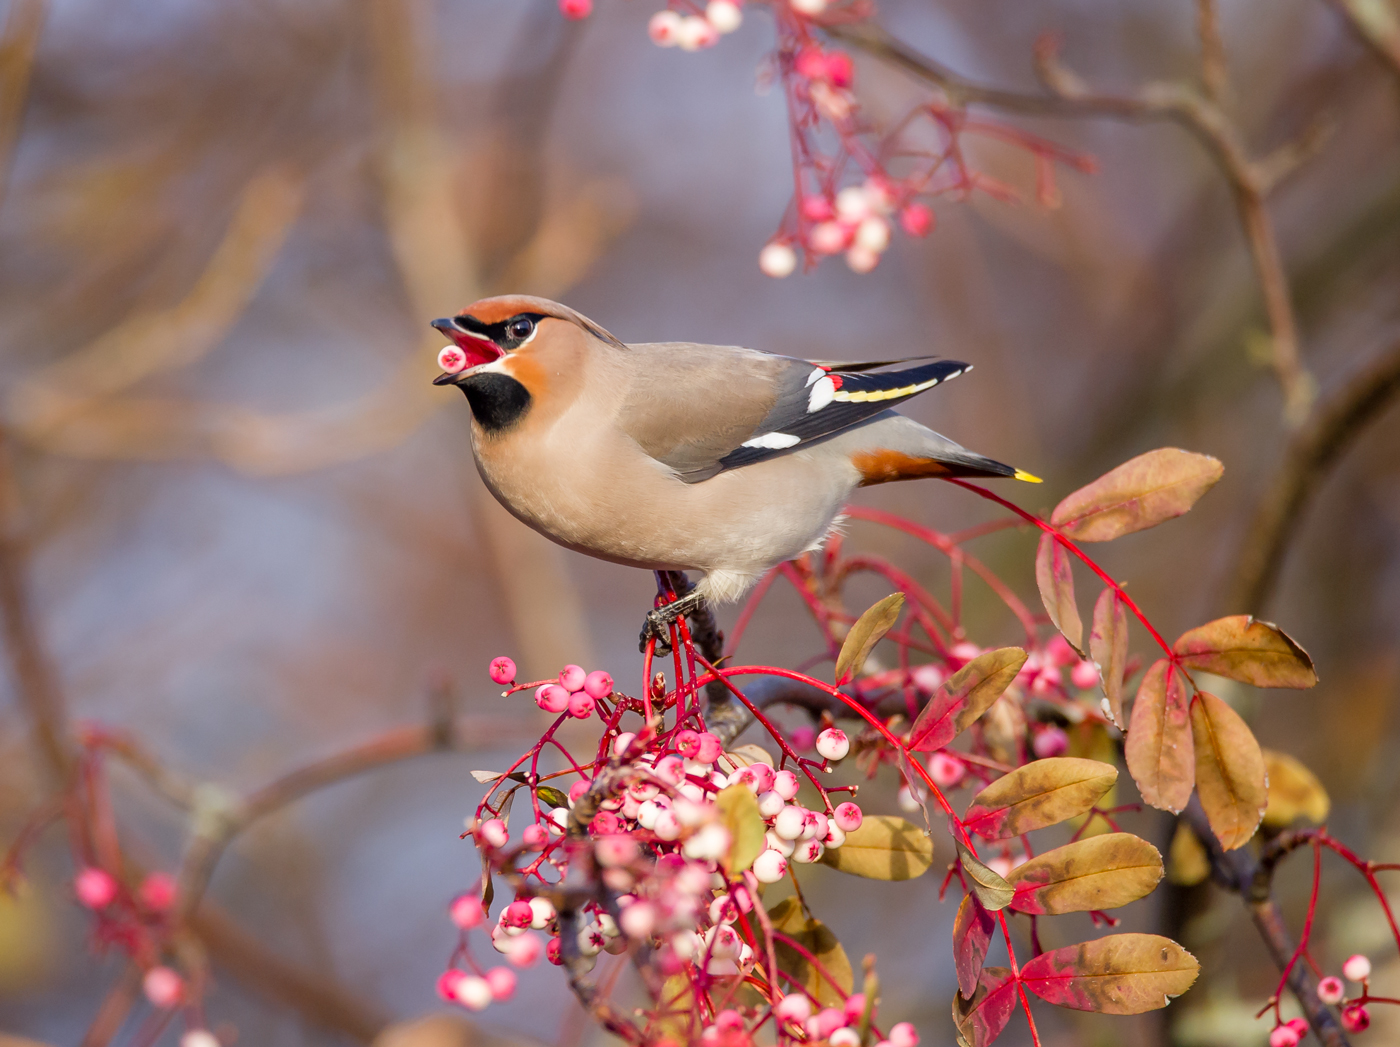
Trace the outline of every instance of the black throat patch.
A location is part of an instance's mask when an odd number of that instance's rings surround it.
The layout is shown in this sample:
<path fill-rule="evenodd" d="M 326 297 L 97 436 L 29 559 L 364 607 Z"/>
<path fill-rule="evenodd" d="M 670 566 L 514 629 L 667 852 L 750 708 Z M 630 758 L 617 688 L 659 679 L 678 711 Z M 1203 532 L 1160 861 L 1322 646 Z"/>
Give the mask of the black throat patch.
<path fill-rule="evenodd" d="M 517 424 L 529 409 L 532 398 L 525 386 L 511 376 L 495 372 L 484 372 L 471 375 L 459 384 L 469 403 L 473 416 L 483 430 L 490 434 L 498 434 Z"/>

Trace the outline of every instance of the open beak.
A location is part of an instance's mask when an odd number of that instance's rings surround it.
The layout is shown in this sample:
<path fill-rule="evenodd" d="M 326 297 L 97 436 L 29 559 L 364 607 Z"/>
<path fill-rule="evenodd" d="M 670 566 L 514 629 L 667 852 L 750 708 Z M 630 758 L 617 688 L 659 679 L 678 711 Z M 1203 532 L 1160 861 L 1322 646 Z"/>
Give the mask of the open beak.
<path fill-rule="evenodd" d="M 488 339 L 465 330 L 450 318 L 440 318 L 431 322 L 431 326 L 447 336 L 460 351 L 461 357 L 452 361 L 449 369 L 443 356 L 453 355 L 445 351 L 440 359 L 444 364 L 445 372 L 433 380 L 435 385 L 455 384 L 463 374 L 478 366 L 492 362 L 503 357 L 504 353 L 495 343 Z"/>

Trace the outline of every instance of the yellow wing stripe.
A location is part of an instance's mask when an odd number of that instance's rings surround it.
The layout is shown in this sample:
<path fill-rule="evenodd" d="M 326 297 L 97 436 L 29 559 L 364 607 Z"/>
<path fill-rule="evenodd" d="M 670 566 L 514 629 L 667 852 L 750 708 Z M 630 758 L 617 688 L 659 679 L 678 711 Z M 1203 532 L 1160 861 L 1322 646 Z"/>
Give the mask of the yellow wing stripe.
<path fill-rule="evenodd" d="M 852 390 L 840 389 L 835 392 L 833 399 L 837 401 L 854 402 L 874 402 L 905 397 L 932 387 L 943 379 L 936 378 L 931 380 L 896 388 L 879 390 Z"/>

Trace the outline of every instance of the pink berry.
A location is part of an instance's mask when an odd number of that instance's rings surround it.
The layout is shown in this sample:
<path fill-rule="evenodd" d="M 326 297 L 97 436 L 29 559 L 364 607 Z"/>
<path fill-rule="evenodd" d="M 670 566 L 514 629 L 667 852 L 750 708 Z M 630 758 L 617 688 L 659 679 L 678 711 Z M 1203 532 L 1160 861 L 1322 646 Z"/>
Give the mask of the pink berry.
<path fill-rule="evenodd" d="M 582 689 L 587 678 L 587 673 L 582 667 L 569 663 L 560 673 L 558 679 L 560 685 L 570 692 L 578 691 Z"/>
<path fill-rule="evenodd" d="M 1036 756 L 1043 759 L 1062 756 L 1068 750 L 1068 737 L 1061 728 L 1052 725 L 1045 727 L 1035 734 L 1032 745 Z"/>
<path fill-rule="evenodd" d="M 560 967 L 563 963 L 560 940 L 557 936 L 551 938 L 546 947 L 546 958 L 552 964 Z"/>
<path fill-rule="evenodd" d="M 89 909 L 98 910 L 106 908 L 115 900 L 118 894 L 118 885 L 115 879 L 104 870 L 94 867 L 88 867 L 81 870 L 75 878 L 74 884 L 75 892 L 80 903 Z"/>
<path fill-rule="evenodd" d="M 827 75 L 827 63 L 826 56 L 819 47 L 810 47 L 801 51 L 796 58 L 794 66 L 798 74 L 812 80 L 824 80 Z M 807 216 L 815 218 L 818 216 Z M 820 217 L 830 217 L 826 215 Z"/>
<path fill-rule="evenodd" d="M 522 843 L 528 848 L 532 850 L 542 849 L 548 841 L 548 834 L 546 829 L 538 823 L 533 823 L 522 830 Z"/>
<path fill-rule="evenodd" d="M 859 1019 L 865 1009 L 865 995 L 861 993 L 853 993 L 844 1000 L 843 1011 L 848 1021 L 853 1022 Z"/>
<path fill-rule="evenodd" d="M 156 872 L 147 876 L 138 890 L 138 897 L 142 905 L 151 912 L 167 912 L 174 904 L 177 893 L 177 885 L 173 877 L 163 872 Z"/>
<path fill-rule="evenodd" d="M 812 195 L 804 198 L 801 205 L 802 216 L 810 221 L 817 222 L 831 219 L 835 213 L 834 206 L 830 199 L 823 195 Z M 792 997 L 801 999 L 804 997 Z"/>
<path fill-rule="evenodd" d="M 827 54 L 825 64 L 825 77 L 834 87 L 843 88 L 850 87 L 853 82 L 854 74 L 853 61 L 848 53 L 841 51 L 832 51 Z"/>
<path fill-rule="evenodd" d="M 607 698 L 612 694 L 615 681 L 608 672 L 601 670 L 597 670 L 587 674 L 583 684 L 583 689 L 587 694 L 595 699 Z"/>
<path fill-rule="evenodd" d="M 846 226 L 834 220 L 828 220 L 816 224 L 810 231 L 808 240 L 811 250 L 819 254 L 827 255 L 839 253 L 848 246 L 852 231 Z"/>
<path fill-rule="evenodd" d="M 568 795 L 570 802 L 575 803 L 588 791 L 592 784 L 591 780 L 587 779 L 580 779 L 571 786 Z"/>
<path fill-rule="evenodd" d="M 521 928 L 528 928 L 533 920 L 533 911 L 528 901 L 521 899 L 515 901 L 508 905 L 502 913 L 500 922 L 506 927 Z"/>
<path fill-rule="evenodd" d="M 723 745 L 719 738 L 710 732 L 701 732 L 698 737 L 698 746 L 695 758 L 699 763 L 712 763 L 718 759 L 723 752 Z"/>
<path fill-rule="evenodd" d="M 964 640 L 951 648 L 949 652 L 950 658 L 960 664 L 969 662 L 981 654 L 981 648 L 975 644 Z"/>
<path fill-rule="evenodd" d="M 484 909 L 480 900 L 476 895 L 464 893 L 456 897 L 449 906 L 449 915 L 453 923 L 461 929 L 468 930 L 481 925 L 485 916 Z"/>
<path fill-rule="evenodd" d="M 485 976 L 493 1000 L 500 1002 L 509 1000 L 514 994 L 517 983 L 517 978 L 514 972 L 507 967 L 499 966 L 489 970 Z"/>
<path fill-rule="evenodd" d="M 803 1025 L 812 1015 L 812 1004 L 809 998 L 798 993 L 794 993 L 783 997 L 774 1008 L 774 1016 L 782 1021 L 790 1021 Z"/>
<path fill-rule="evenodd" d="M 901 226 L 908 235 L 915 237 L 923 237 L 929 234 L 934 225 L 934 215 L 930 208 L 920 203 L 911 203 L 902 210 L 899 217 Z"/>
<path fill-rule="evenodd" d="M 605 868 L 629 865 L 637 859 L 639 852 L 638 843 L 628 835 L 615 833 L 598 837 L 595 842 L 594 850 L 597 863 Z"/>
<path fill-rule="evenodd" d="M 677 42 L 677 38 L 683 18 L 676 12 L 668 9 L 660 11 L 653 15 L 648 24 L 648 33 L 653 42 L 662 47 L 674 46 Z"/>
<path fill-rule="evenodd" d="M 891 1028 L 887 1038 L 893 1047 L 917 1047 L 920 1039 L 915 1027 L 910 1022 L 901 1022 Z"/>
<path fill-rule="evenodd" d="M 811 750 L 815 742 L 816 732 L 813 727 L 804 725 L 793 729 L 789 734 L 789 741 L 793 749 L 799 752 Z"/>
<path fill-rule="evenodd" d="M 834 822 L 844 832 L 852 832 L 862 824 L 863 814 L 859 806 L 852 802 L 843 802 L 834 808 Z"/>
<path fill-rule="evenodd" d="M 621 822 L 617 815 L 611 811 L 601 810 L 594 817 L 590 825 L 590 833 L 596 836 L 605 836 L 619 833 L 622 827 Z"/>
<path fill-rule="evenodd" d="M 1285 1023 L 1286 1027 L 1290 1028 L 1299 1035 L 1300 1040 L 1308 1031 L 1309 1027 L 1308 1023 L 1304 1018 L 1298 1017 L 1294 1017 Z"/>
<path fill-rule="evenodd" d="M 569 696 L 568 707 L 570 716 L 580 719 L 589 718 L 595 709 L 595 700 L 584 691 L 578 691 Z"/>
<path fill-rule="evenodd" d="M 1362 954 L 1354 954 L 1345 961 L 1342 968 L 1344 977 L 1353 982 L 1362 982 L 1368 979 L 1372 970 L 1371 964 L 1368 958 Z"/>
<path fill-rule="evenodd" d="M 1343 1008 L 1340 1016 L 1341 1024 L 1346 1031 L 1354 1033 L 1364 1031 L 1370 1024 L 1369 1013 L 1364 1005 L 1356 1002 Z"/>
<path fill-rule="evenodd" d="M 515 681 L 517 668 L 513 660 L 508 657 L 502 656 L 492 659 L 489 668 L 489 675 L 493 682 L 502 685 L 510 685 Z"/>
<path fill-rule="evenodd" d="M 560 713 L 569 708 L 570 700 L 569 692 L 557 684 L 546 684 L 537 689 L 535 695 L 535 700 L 538 707 L 543 710 L 550 713 Z"/>
<path fill-rule="evenodd" d="M 846 1016 L 843 1010 L 835 1008 L 825 1008 L 809 1020 L 808 1027 L 809 1034 L 813 1034 L 819 1039 L 825 1039 L 838 1029 L 844 1027 L 847 1022 Z"/>
<path fill-rule="evenodd" d="M 179 1005 L 184 994 L 184 981 L 177 972 L 166 966 L 156 966 L 147 971 L 142 982 L 143 991 L 149 1002 L 158 1009 L 169 1009 Z"/>
<path fill-rule="evenodd" d="M 684 758 L 692 760 L 696 759 L 700 746 L 700 733 L 687 729 L 677 732 L 674 738 L 674 744 L 678 753 Z"/>
<path fill-rule="evenodd" d="M 772 241 L 762 248 L 759 255 L 759 268 L 765 275 L 777 279 L 785 278 L 794 272 L 798 263 L 798 256 L 794 249 L 786 242 Z M 712 0 L 713 4 L 720 0 Z"/>
<path fill-rule="evenodd" d="M 492 1002 L 492 994 L 490 985 L 484 978 L 472 975 L 464 975 L 457 983 L 455 987 L 455 996 L 456 1002 L 473 1011 L 482 1011 Z"/>
<path fill-rule="evenodd" d="M 756 879 L 761 883 L 775 883 L 783 879 L 787 872 L 788 863 L 786 858 L 778 851 L 769 849 L 762 852 L 753 862 L 752 870 Z"/>
<path fill-rule="evenodd" d="M 775 773 L 772 788 L 783 800 L 791 800 L 799 793 L 800 783 L 796 774 L 788 769 Z"/>
<path fill-rule="evenodd" d="M 457 374 L 464 370 L 467 364 L 466 354 L 459 348 L 455 346 L 445 346 L 440 351 L 437 358 L 440 369 L 450 374 Z"/>
<path fill-rule="evenodd" d="M 1293 1029 L 1286 1025 L 1281 1025 L 1274 1028 L 1270 1034 L 1269 1041 L 1269 1047 L 1295 1047 L 1299 1042 L 1299 1036 Z"/>
<path fill-rule="evenodd" d="M 1064 636 L 1058 633 L 1045 645 L 1044 654 L 1047 664 L 1053 666 L 1065 666 L 1070 665 L 1079 660 L 1079 656 L 1074 650 Z"/>
<path fill-rule="evenodd" d="M 559 0 L 559 7 L 562 14 L 567 18 L 577 20 L 585 18 L 592 12 L 593 4 L 592 0 Z"/>
<path fill-rule="evenodd" d="M 838 728 L 833 728 L 824 729 L 817 738 L 816 747 L 818 754 L 827 760 L 838 761 L 842 759 L 849 753 L 850 743 L 847 734 Z"/>
<path fill-rule="evenodd" d="M 1071 680 L 1075 687 L 1082 689 L 1091 689 L 1098 683 L 1099 677 L 1098 667 L 1091 660 L 1085 659 L 1075 664 L 1071 672 Z"/>
<path fill-rule="evenodd" d="M 511 938 L 507 945 L 505 954 L 509 962 L 517 967 L 528 968 L 534 965 L 538 960 L 542 951 L 539 936 L 527 933 Z"/>
<path fill-rule="evenodd" d="M 446 1002 L 453 1003 L 457 1002 L 457 988 L 462 979 L 466 976 L 464 972 L 455 968 L 449 968 L 439 976 L 436 987 L 438 995 Z"/>
<path fill-rule="evenodd" d="M 1326 976 L 1318 982 L 1317 994 L 1322 1003 L 1329 1005 L 1335 1005 L 1341 1002 L 1345 996 L 1345 986 L 1341 979 L 1334 976 Z"/>
<path fill-rule="evenodd" d="M 916 688 L 925 694 L 932 694 L 944 681 L 948 675 L 942 666 L 932 663 L 928 663 L 914 668 L 910 673 L 911 679 Z"/>
<path fill-rule="evenodd" d="M 954 788 L 962 782 L 966 773 L 966 766 L 960 759 L 945 752 L 940 751 L 934 753 L 929 760 L 929 769 L 930 775 L 936 785 L 941 789 L 947 789 Z"/>
<path fill-rule="evenodd" d="M 492 818 L 481 824 L 477 831 L 478 840 L 487 846 L 493 848 L 505 847 L 509 840 L 509 833 L 505 822 L 500 819 Z"/>

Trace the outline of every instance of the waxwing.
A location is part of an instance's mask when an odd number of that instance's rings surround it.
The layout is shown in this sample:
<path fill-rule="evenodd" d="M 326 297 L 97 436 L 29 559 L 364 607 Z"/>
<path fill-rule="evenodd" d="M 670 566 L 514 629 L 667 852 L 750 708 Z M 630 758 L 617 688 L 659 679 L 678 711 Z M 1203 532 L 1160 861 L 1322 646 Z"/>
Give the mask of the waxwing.
<path fill-rule="evenodd" d="M 771 567 L 820 546 L 857 487 L 920 477 L 1010 477 L 1039 483 L 1027 473 L 984 457 L 890 409 L 899 402 L 967 372 L 969 364 L 925 358 L 862 364 L 818 363 L 737 347 L 678 342 L 626 344 L 581 314 L 547 299 L 514 295 L 484 299 L 432 325 L 453 341 L 441 352 L 438 385 L 457 385 L 469 400 L 473 454 L 482 478 L 498 500 L 517 518 L 559 544 L 612 562 L 654 570 L 704 572 L 692 594 L 648 618 L 654 633 L 704 602 L 735 601 Z"/>

